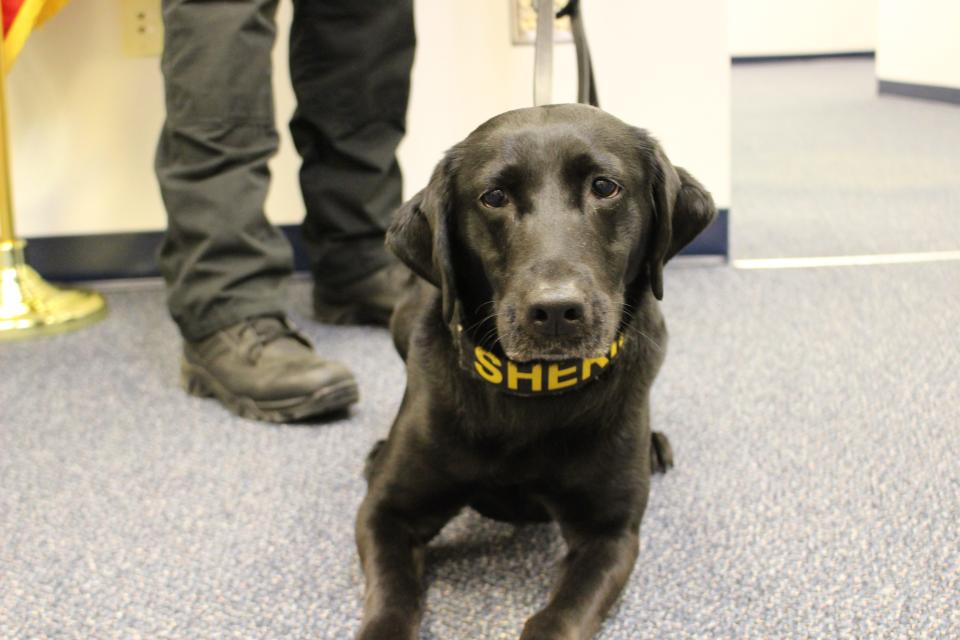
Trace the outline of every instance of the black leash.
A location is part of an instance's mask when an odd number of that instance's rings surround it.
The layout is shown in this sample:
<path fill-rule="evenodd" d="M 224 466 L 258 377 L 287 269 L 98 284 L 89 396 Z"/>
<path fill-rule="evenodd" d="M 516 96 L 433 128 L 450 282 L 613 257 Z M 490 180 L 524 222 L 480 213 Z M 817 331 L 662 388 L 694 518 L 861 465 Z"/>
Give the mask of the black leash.
<path fill-rule="evenodd" d="M 534 93 L 534 105 L 539 106 L 552 103 L 553 47 L 553 34 L 554 18 L 569 16 L 577 55 L 578 77 L 578 102 L 595 106 L 599 106 L 592 64 L 580 9 L 580 0 L 570 0 L 564 8 L 554 16 L 552 0 L 537 0 L 537 28 L 535 50 Z"/>

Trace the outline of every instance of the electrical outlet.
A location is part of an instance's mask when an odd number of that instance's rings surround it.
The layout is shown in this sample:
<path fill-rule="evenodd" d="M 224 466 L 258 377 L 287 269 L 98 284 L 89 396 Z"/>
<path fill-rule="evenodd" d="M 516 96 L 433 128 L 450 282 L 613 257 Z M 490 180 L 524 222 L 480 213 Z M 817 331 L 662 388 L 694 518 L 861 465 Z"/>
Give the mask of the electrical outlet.
<path fill-rule="evenodd" d="M 163 26 L 161 12 L 161 0 L 118 0 L 121 12 L 121 23 L 123 47 L 124 54 L 128 57 L 151 57 L 160 55 L 163 47 Z"/>
<path fill-rule="evenodd" d="M 511 6 L 512 28 L 512 38 L 513 44 L 533 44 L 535 40 L 537 27 L 537 13 L 536 8 L 537 0 L 509 0 Z M 572 42 L 572 35 L 569 16 L 554 20 L 554 42 Z M 566 6 L 568 0 L 554 0 L 554 12 L 558 12 Z"/>

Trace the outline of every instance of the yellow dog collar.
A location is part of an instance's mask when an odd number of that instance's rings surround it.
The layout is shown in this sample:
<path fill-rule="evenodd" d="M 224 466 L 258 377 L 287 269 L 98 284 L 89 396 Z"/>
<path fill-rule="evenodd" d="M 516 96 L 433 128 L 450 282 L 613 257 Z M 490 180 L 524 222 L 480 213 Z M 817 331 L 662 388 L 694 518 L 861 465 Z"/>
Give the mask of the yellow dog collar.
<path fill-rule="evenodd" d="M 509 394 L 529 397 L 560 394 L 575 390 L 597 379 L 621 354 L 624 344 L 624 334 L 619 334 L 610 346 L 606 354 L 600 357 L 551 361 L 516 362 L 503 355 L 498 355 L 480 346 L 471 344 L 462 329 L 458 327 L 461 343 L 461 354 L 466 360 L 465 367 L 477 378 Z"/>

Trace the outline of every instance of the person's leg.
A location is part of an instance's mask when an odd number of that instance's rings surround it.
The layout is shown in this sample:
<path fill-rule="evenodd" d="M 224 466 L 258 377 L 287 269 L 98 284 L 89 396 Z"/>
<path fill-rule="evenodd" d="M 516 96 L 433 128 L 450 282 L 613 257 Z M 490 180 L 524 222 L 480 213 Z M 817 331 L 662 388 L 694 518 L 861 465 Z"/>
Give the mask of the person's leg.
<path fill-rule="evenodd" d="M 395 151 L 403 136 L 415 42 L 412 0 L 294 0 L 294 15 L 290 45 L 290 68 L 298 105 L 291 123 L 291 132 L 303 162 L 299 177 L 307 213 L 303 226 L 303 236 L 317 284 L 318 302 L 349 303 L 351 297 L 382 298 L 381 286 L 396 278 L 372 277 L 393 262 L 382 244 L 392 213 L 401 203 L 401 174 Z M 386 288 L 397 290 L 392 282 Z"/>
<path fill-rule="evenodd" d="M 249 0 L 229 2 L 163 0 L 165 43 L 162 64 L 166 95 L 166 118 L 156 156 L 156 170 L 168 217 L 168 227 L 160 255 L 160 267 L 168 286 L 168 301 L 171 314 L 188 342 L 197 340 L 251 316 L 283 313 L 286 304 L 282 285 L 292 269 L 292 253 L 286 238 L 266 220 L 263 209 L 270 178 L 267 162 L 276 152 L 278 141 L 273 110 L 271 53 L 276 33 L 275 16 L 278 0 Z"/>
<path fill-rule="evenodd" d="M 283 284 L 292 269 L 291 249 L 285 238 L 264 216 L 263 208 L 269 182 L 268 160 L 277 149 L 271 80 L 277 0 L 235 0 L 231 2 L 164 0 L 165 44 L 162 65 L 165 83 L 167 116 L 157 150 L 156 171 L 168 217 L 168 227 L 159 262 L 168 287 L 168 307 L 185 340 L 182 365 L 183 385 L 193 395 L 213 396 L 237 414 L 264 420 L 290 421 L 342 409 L 357 400 L 357 385 L 347 367 L 320 359 L 309 342 L 284 318 L 285 298 Z"/>

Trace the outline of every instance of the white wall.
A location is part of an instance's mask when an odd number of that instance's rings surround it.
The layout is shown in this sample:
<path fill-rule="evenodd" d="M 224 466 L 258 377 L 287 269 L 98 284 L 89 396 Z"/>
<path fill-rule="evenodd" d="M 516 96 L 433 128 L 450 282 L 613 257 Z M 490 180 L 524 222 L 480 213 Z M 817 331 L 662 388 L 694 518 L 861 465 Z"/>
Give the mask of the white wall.
<path fill-rule="evenodd" d="M 122 56 L 117 2 L 73 2 L 31 37 L 8 79 L 12 164 L 18 231 L 23 237 L 162 229 L 166 221 L 152 169 L 155 142 L 163 117 L 162 83 L 157 59 L 129 59 Z M 678 0 L 668 3 L 640 3 L 629 0 L 590 0 L 585 17 L 595 60 L 601 103 L 610 112 L 659 136 L 674 161 L 687 167 L 713 191 L 719 206 L 729 206 L 730 180 L 729 66 L 725 31 L 726 1 Z M 419 46 L 415 65 L 407 137 L 400 150 L 408 195 L 421 188 L 442 152 L 487 118 L 511 108 L 531 105 L 533 48 L 511 46 L 508 0 L 460 1 L 416 0 Z M 266 206 L 274 223 L 297 223 L 304 212 L 297 184 L 298 159 L 285 127 L 294 106 L 286 60 L 290 2 L 283 1 L 278 19 L 282 29 L 274 55 L 278 124 L 282 133 L 281 151 L 271 164 L 274 180 Z M 571 101 L 576 96 L 573 45 L 561 45 L 556 55 L 556 101 Z"/>
<path fill-rule="evenodd" d="M 50 235 L 152 229 L 161 228 L 165 221 L 152 172 L 152 153 L 162 119 L 163 101 L 157 59 L 129 59 L 122 56 L 118 2 L 99 0 L 95 2 L 73 2 L 30 37 L 7 80 L 9 114 L 11 163 L 17 230 L 21 236 Z"/>
<path fill-rule="evenodd" d="M 878 45 L 877 52 L 877 77 L 883 80 L 956 88 L 960 88 L 960 2 L 956 0 L 880 0 Z"/>
<path fill-rule="evenodd" d="M 730 51 L 732 56 L 761 56 L 830 53 L 875 50 L 878 0 L 729 0 L 729 25 Z"/>

